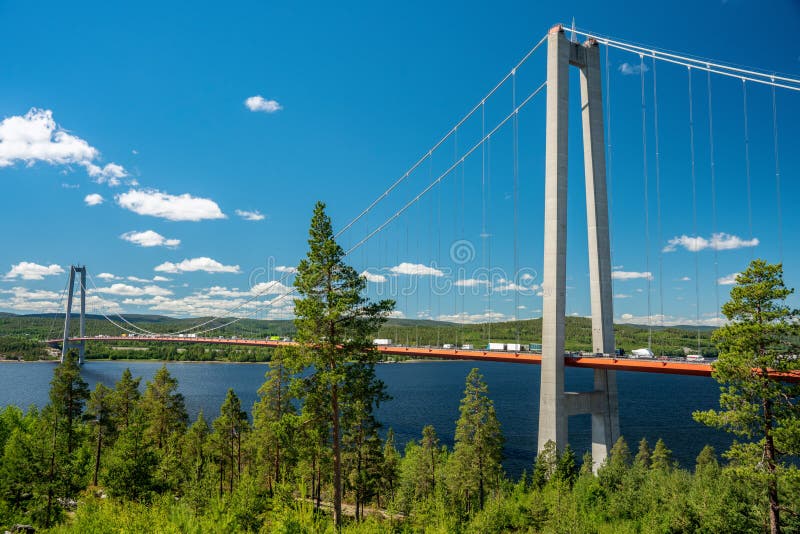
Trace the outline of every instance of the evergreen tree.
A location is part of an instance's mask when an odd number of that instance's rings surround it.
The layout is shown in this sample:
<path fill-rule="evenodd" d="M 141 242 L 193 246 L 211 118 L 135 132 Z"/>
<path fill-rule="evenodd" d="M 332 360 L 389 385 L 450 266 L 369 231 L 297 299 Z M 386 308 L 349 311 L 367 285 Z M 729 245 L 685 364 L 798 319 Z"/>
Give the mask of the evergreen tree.
<path fill-rule="evenodd" d="M 62 363 L 55 368 L 49 395 L 51 405 L 55 411 L 56 416 L 66 435 L 66 442 L 67 454 L 71 454 L 77 445 L 77 441 L 75 438 L 76 426 L 80 422 L 86 401 L 89 397 L 89 390 L 87 385 L 80 375 L 80 368 L 77 355 L 71 350 Z"/>
<path fill-rule="evenodd" d="M 451 478 L 456 494 L 461 496 L 468 512 L 471 507 L 472 498 L 477 497 L 478 510 L 483 508 L 486 490 L 497 487 L 502 471 L 502 449 L 504 440 L 492 401 L 488 396 L 488 388 L 477 368 L 473 368 L 467 377 L 464 396 L 460 405 L 460 416 L 456 424 L 454 453 L 451 458 Z"/>
<path fill-rule="evenodd" d="M 171 376 L 166 366 L 164 364 L 155 374 L 152 381 L 148 381 L 145 392 L 141 399 L 141 405 L 147 424 L 146 436 L 152 440 L 160 451 L 166 444 L 168 439 L 173 432 L 181 432 L 185 429 L 188 419 L 185 407 L 183 395 L 177 392 L 178 384 L 177 380 Z M 131 387 L 128 382 L 126 388 Z"/>
<path fill-rule="evenodd" d="M 567 483 L 571 488 L 574 483 L 578 474 L 578 469 L 576 463 L 576 456 L 574 451 L 568 443 L 562 452 L 558 455 L 558 461 L 555 474 L 556 478 Z"/>
<path fill-rule="evenodd" d="M 228 490 L 231 494 L 234 489 L 234 481 L 241 479 L 242 465 L 242 442 L 244 434 L 250 430 L 246 412 L 242 411 L 240 401 L 233 389 L 228 389 L 226 397 L 220 409 L 220 416 L 213 422 L 214 440 L 219 469 L 219 491 L 222 495 L 223 483 L 226 473 L 228 478 Z"/>
<path fill-rule="evenodd" d="M 673 466 L 672 451 L 667 448 L 663 440 L 659 438 L 653 450 L 652 457 L 652 468 L 659 470 L 670 470 Z"/>
<path fill-rule="evenodd" d="M 652 454 L 647 440 L 643 437 L 639 444 L 638 451 L 634 459 L 634 465 L 638 467 L 646 469 L 650 467 Z"/>
<path fill-rule="evenodd" d="M 210 492 L 208 488 L 211 487 L 207 468 L 210 461 L 210 430 L 202 411 L 198 412 L 198 417 L 183 436 L 183 444 L 181 448 L 182 462 L 186 470 L 184 492 L 186 497 L 196 514 L 203 508 L 210 498 Z"/>
<path fill-rule="evenodd" d="M 698 473 L 704 472 L 708 470 L 716 471 L 719 466 L 714 448 L 710 445 L 706 445 L 697 456 L 696 463 L 695 472 Z"/>
<path fill-rule="evenodd" d="M 256 454 L 270 492 L 273 493 L 273 484 L 281 481 L 281 473 L 287 469 L 287 464 L 293 463 L 297 454 L 293 442 L 297 423 L 296 410 L 292 401 L 296 398 L 290 390 L 291 374 L 285 365 L 283 351 L 278 348 L 265 376 L 266 380 L 258 391 L 259 398 L 253 406 L 253 437 Z"/>
<path fill-rule="evenodd" d="M 112 396 L 113 391 L 105 386 L 101 383 L 97 383 L 90 396 L 87 406 L 87 416 L 92 424 L 94 429 L 95 437 L 95 456 L 93 476 L 93 485 L 98 485 L 98 478 L 101 462 L 102 449 L 105 441 L 110 441 L 114 428 L 113 421 L 111 416 Z"/>
<path fill-rule="evenodd" d="M 535 487 L 540 488 L 544 487 L 552 477 L 556 471 L 558 464 L 558 451 L 554 441 L 548 440 L 545 444 L 542 450 L 538 453 L 534 464 L 532 481 Z"/>
<path fill-rule="evenodd" d="M 393 429 L 389 427 L 383 449 L 380 485 L 381 490 L 378 495 L 378 506 L 381 506 L 381 497 L 385 497 L 386 502 L 391 502 L 394 498 L 396 488 L 399 476 L 399 466 L 401 458 L 395 444 L 395 437 Z"/>
<path fill-rule="evenodd" d="M 300 350 L 295 354 L 299 368 L 311 367 L 315 376 L 314 384 L 322 389 L 328 402 L 326 421 L 330 424 L 333 471 L 334 523 L 341 525 L 342 483 L 342 456 L 341 437 L 342 397 L 347 377 L 347 362 L 357 362 L 371 367 L 379 356 L 372 344 L 372 336 L 385 320 L 394 303 L 388 300 L 372 304 L 363 294 L 367 281 L 344 262 L 344 252 L 335 240 L 331 222 L 325 211 L 325 204 L 317 202 L 309 231 L 309 250 L 306 258 L 300 262 L 294 284 L 301 298 L 295 300 L 295 323 Z M 374 404 L 375 399 L 363 399 L 365 406 Z"/>
<path fill-rule="evenodd" d="M 417 486 L 421 488 L 420 495 L 426 495 L 431 494 L 435 491 L 437 479 L 437 468 L 440 444 L 435 428 L 431 425 L 427 425 L 423 428 L 422 437 L 420 444 L 422 449 L 422 465 L 423 467 L 421 481 L 420 479 Z"/>
<path fill-rule="evenodd" d="M 740 465 L 747 466 L 754 473 L 765 470 L 764 485 L 768 497 L 770 529 L 772 533 L 780 532 L 779 471 L 784 466 L 783 455 L 800 455 L 800 384 L 775 380 L 770 377 L 770 372 L 791 373 L 800 371 L 800 360 L 796 357 L 800 332 L 800 311 L 787 307 L 785 299 L 795 291 L 784 286 L 782 264 L 771 264 L 758 259 L 752 261 L 745 271 L 737 275 L 736 284 L 731 290 L 731 300 L 721 307 L 728 323 L 713 333 L 712 339 L 720 350 L 719 359 L 714 365 L 713 377 L 721 384 L 720 410 L 694 412 L 695 419 L 709 426 L 720 428 L 751 441 L 750 445 L 735 445 L 727 454 Z"/>
<path fill-rule="evenodd" d="M 147 500 L 156 487 L 154 476 L 158 463 L 158 457 L 151 447 L 151 441 L 147 438 L 148 426 L 142 411 L 136 409 L 128 414 L 128 424 L 119 435 L 105 462 L 106 466 L 103 473 L 102 479 L 111 496 L 130 500 L 139 501 Z"/>
<path fill-rule="evenodd" d="M 139 401 L 140 397 L 139 386 L 141 380 L 140 376 L 134 379 L 129 368 L 125 368 L 120 379 L 116 382 L 111 399 L 112 416 L 118 433 L 128 426 L 131 414 Z"/>

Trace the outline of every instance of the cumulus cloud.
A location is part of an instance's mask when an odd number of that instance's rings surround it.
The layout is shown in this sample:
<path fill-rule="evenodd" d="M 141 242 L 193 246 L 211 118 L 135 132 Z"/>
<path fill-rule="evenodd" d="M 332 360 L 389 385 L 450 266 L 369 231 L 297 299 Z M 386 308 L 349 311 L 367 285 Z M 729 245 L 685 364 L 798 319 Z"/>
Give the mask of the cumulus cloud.
<path fill-rule="evenodd" d="M 512 319 L 512 317 L 499 312 L 489 311 L 481 313 L 471 314 L 464 312 L 448 315 L 439 315 L 436 320 L 467 324 L 503 321 L 508 321 Z"/>
<path fill-rule="evenodd" d="M 172 247 L 176 247 L 181 244 L 179 239 L 168 239 L 154 231 L 150 230 L 140 232 L 134 231 L 126 232 L 119 237 L 124 240 L 143 247 L 154 247 L 159 246 Z"/>
<path fill-rule="evenodd" d="M 363 277 L 369 282 L 374 283 L 384 283 L 387 281 L 387 277 L 384 275 L 370 272 L 366 270 L 359 275 Z"/>
<path fill-rule="evenodd" d="M 97 278 L 107 280 L 113 280 L 120 279 L 120 277 L 118 277 L 110 273 L 104 272 L 97 275 Z"/>
<path fill-rule="evenodd" d="M 625 62 L 618 67 L 619 72 L 625 75 L 639 75 L 642 71 L 647 72 L 649 71 L 649 67 L 647 65 L 637 64 L 632 64 Z"/>
<path fill-rule="evenodd" d="M 390 268 L 390 272 L 397 274 L 423 276 L 431 276 L 440 277 L 445 275 L 441 270 L 421 264 L 416 264 L 404 262 L 396 266 Z"/>
<path fill-rule="evenodd" d="M 104 202 L 104 198 L 100 194 L 94 193 L 85 196 L 84 201 L 86 205 L 90 206 L 94 206 L 102 204 Z"/>
<path fill-rule="evenodd" d="M 289 273 L 297 273 L 297 268 L 292 266 L 276 266 L 275 269 L 276 272 Z"/>
<path fill-rule="evenodd" d="M 717 281 L 718 285 L 732 285 L 736 284 L 736 278 L 739 274 L 737 271 L 736 273 L 732 273 L 728 275 L 720 277 Z"/>
<path fill-rule="evenodd" d="M 101 167 L 90 162 L 82 162 L 81 164 L 86 170 L 89 175 L 98 183 L 107 183 L 111 186 L 117 186 L 121 184 L 120 179 L 129 175 L 122 166 L 114 163 L 109 163 L 102 167 Z"/>
<path fill-rule="evenodd" d="M 172 280 L 163 276 L 157 275 L 153 277 L 152 281 L 155 282 L 168 282 Z"/>
<path fill-rule="evenodd" d="M 76 164 L 84 167 L 89 175 L 99 183 L 107 182 L 111 185 L 119 185 L 119 179 L 128 175 L 123 167 L 114 163 L 106 164 L 103 168 L 93 162 L 99 158 L 100 152 L 86 141 L 69 133 L 56 124 L 51 110 L 32 108 L 23 116 L 13 116 L 5 118 L 0 124 L 0 168 L 14 165 L 18 161 L 30 166 L 40 161 L 52 165 L 67 165 Z"/>
<path fill-rule="evenodd" d="M 270 114 L 281 110 L 284 108 L 275 100 L 269 99 L 265 99 L 260 95 L 248 97 L 245 101 L 245 105 L 251 112 L 262 112 Z"/>
<path fill-rule="evenodd" d="M 120 283 L 116 283 L 106 287 L 100 287 L 95 289 L 96 292 L 120 296 L 142 296 L 146 295 L 155 296 L 167 296 L 172 294 L 172 291 L 158 286 L 152 285 L 141 287 L 132 286 L 127 284 Z"/>
<path fill-rule="evenodd" d="M 226 217 L 215 201 L 210 199 L 195 197 L 187 193 L 180 195 L 172 195 L 156 190 L 140 190 L 132 189 L 115 197 L 118 205 L 140 215 L 147 215 L 162 218 L 173 221 L 199 221 L 207 219 L 222 219 Z"/>
<path fill-rule="evenodd" d="M 200 257 L 191 259 L 185 259 L 179 263 L 165 262 L 153 268 L 156 272 L 177 273 L 203 271 L 209 273 L 239 273 L 240 269 L 239 265 L 224 265 L 217 261 L 208 257 Z"/>
<path fill-rule="evenodd" d="M 149 282 L 149 280 L 142 278 L 134 276 L 129 276 L 125 278 L 129 281 L 141 283 L 145 283 Z"/>
<path fill-rule="evenodd" d="M 238 216 L 245 220 L 250 221 L 259 221 L 265 219 L 266 216 L 261 213 L 257 210 L 250 211 L 237 209 L 236 208 L 235 212 Z"/>
<path fill-rule="evenodd" d="M 645 279 L 650 280 L 654 279 L 651 272 L 640 272 L 618 271 L 611 271 L 612 279 L 621 280 Z"/>
<path fill-rule="evenodd" d="M 65 272 L 63 268 L 56 264 L 52 264 L 48 266 L 40 265 L 35 263 L 23 261 L 13 266 L 3 279 L 9 280 L 19 278 L 25 280 L 42 280 L 46 276 L 50 276 L 62 274 Z"/>
<path fill-rule="evenodd" d="M 486 286 L 490 285 L 489 280 L 485 279 L 475 279 L 471 278 L 469 279 L 460 279 L 455 281 L 454 285 L 458 287 L 475 287 Z"/>
<path fill-rule="evenodd" d="M 713 315 L 707 315 L 699 319 L 681 316 L 655 314 L 651 316 L 644 315 L 638 316 L 628 313 L 623 313 L 614 322 L 625 324 L 633 324 L 644 325 L 648 324 L 670 326 L 682 325 L 691 326 L 722 326 L 725 322 L 723 318 L 718 318 Z"/>
<path fill-rule="evenodd" d="M 719 250 L 730 250 L 749 247 L 755 247 L 760 243 L 756 237 L 749 240 L 743 239 L 735 235 L 731 235 L 726 233 L 715 233 L 708 239 L 700 236 L 694 237 L 684 235 L 670 239 L 667 245 L 663 248 L 663 252 L 674 252 L 679 246 L 691 252 L 698 252 L 705 249 Z"/>

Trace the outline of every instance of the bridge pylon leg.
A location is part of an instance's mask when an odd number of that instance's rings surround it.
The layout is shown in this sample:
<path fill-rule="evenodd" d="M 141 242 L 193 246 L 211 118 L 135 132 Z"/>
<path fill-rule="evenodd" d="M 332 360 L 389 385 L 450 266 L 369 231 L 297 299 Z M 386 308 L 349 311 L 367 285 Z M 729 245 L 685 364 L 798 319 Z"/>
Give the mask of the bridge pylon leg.
<path fill-rule="evenodd" d="M 568 419 L 571 415 L 592 414 L 592 456 L 595 469 L 601 465 L 619 435 L 619 422 L 616 377 L 614 371 L 595 370 L 593 391 L 578 393 L 566 392 L 564 388 L 564 365 L 566 276 L 568 125 L 569 107 L 569 66 L 578 66 L 581 74 L 581 96 L 592 319 L 592 340 L 594 353 L 612 354 L 615 349 L 613 321 L 610 245 L 605 166 L 602 97 L 599 49 L 596 42 L 591 40 L 581 44 L 568 41 L 561 27 L 551 29 L 548 39 L 548 84 L 547 103 L 543 294 L 542 357 L 538 449 L 542 450 L 548 441 L 553 441 L 560 451 L 568 443 Z"/>
<path fill-rule="evenodd" d="M 72 341 L 70 337 L 70 328 L 74 291 L 75 275 L 80 273 L 80 304 L 79 327 L 79 337 L 84 339 L 85 335 L 85 308 L 86 300 L 85 296 L 86 282 L 86 266 L 71 266 L 69 276 L 67 305 L 66 310 L 62 346 L 61 363 L 63 363 L 66 356 L 70 349 L 77 348 L 79 352 L 79 363 L 83 365 L 85 356 L 85 341 L 82 339 L 79 341 Z"/>

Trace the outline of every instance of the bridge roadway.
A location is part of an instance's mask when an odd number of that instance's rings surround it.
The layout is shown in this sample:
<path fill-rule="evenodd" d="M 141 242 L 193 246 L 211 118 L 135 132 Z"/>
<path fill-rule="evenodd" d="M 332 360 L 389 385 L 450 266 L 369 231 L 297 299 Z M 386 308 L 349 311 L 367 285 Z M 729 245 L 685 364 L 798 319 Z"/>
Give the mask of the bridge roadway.
<path fill-rule="evenodd" d="M 650 360 L 610 357 L 581 357 L 565 355 L 565 364 L 570 367 L 670 374 L 711 377 L 712 366 L 707 363 L 680 362 L 672 360 Z M 526 352 L 504 352 L 500 351 L 452 349 L 404 346 L 376 346 L 377 351 L 383 354 L 421 358 L 434 358 L 454 360 L 492 361 L 541 365 L 541 354 Z M 295 346 L 297 342 L 259 339 L 251 339 L 168 337 L 127 337 L 74 337 L 71 341 L 124 342 L 193 343 L 262 347 Z M 780 377 L 791 382 L 800 382 L 800 372 Z M 47 341 L 51 344 L 61 344 L 61 338 Z"/>
<path fill-rule="evenodd" d="M 565 355 L 565 365 L 570 367 L 697 376 L 711 377 L 712 368 L 710 364 L 699 362 L 683 362 L 671 360 L 659 360 L 593 356 L 587 357 Z M 375 346 L 378 352 L 388 355 L 396 355 L 420 358 L 433 358 L 453 360 L 490 361 L 541 365 L 541 354 L 526 352 L 513 352 L 480 350 L 450 349 L 427 347 L 399 346 Z M 160 336 L 156 337 L 139 336 L 135 337 L 108 336 L 104 337 L 74 337 L 72 341 L 124 342 L 193 343 L 263 347 L 296 346 L 297 342 L 260 339 L 244 339 Z M 772 373 L 775 377 L 790 382 L 800 382 L 800 371 L 786 374 Z M 51 344 L 61 344 L 61 338 L 47 341 Z"/>

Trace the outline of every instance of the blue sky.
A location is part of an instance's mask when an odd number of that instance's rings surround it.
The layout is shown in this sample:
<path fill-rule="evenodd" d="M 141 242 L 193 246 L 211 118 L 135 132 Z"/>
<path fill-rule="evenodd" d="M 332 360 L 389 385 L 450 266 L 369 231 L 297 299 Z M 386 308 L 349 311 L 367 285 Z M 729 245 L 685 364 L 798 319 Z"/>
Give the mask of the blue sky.
<path fill-rule="evenodd" d="M 754 2 L 732 0 L 639 4 L 634 11 L 627 2 L 357 3 L 193 3 L 190 7 L 151 2 L 118 3 L 0 2 L 0 48 L 4 49 L 0 89 L 0 211 L 5 230 L 0 257 L 0 310 L 23 313 L 55 311 L 70 263 L 86 264 L 93 280 L 89 311 L 151 313 L 179 316 L 221 314 L 230 309 L 259 318 L 291 317 L 291 298 L 276 300 L 291 282 L 291 269 L 305 254 L 308 222 L 314 202 L 324 200 L 338 229 L 345 225 L 421 157 L 515 65 L 555 22 L 576 20 L 577 27 L 624 40 L 798 77 L 800 9 L 795 1 L 775 1 L 766 9 Z M 697 205 L 693 208 L 690 171 L 687 73 L 683 67 L 658 64 L 662 232 L 658 232 L 651 65 L 645 69 L 649 234 L 645 229 L 639 57 L 612 49 L 608 55 L 612 137 L 610 183 L 616 320 L 653 323 L 713 324 L 731 285 L 719 284 L 754 257 L 784 261 L 788 285 L 800 286 L 800 260 L 795 245 L 800 222 L 793 206 L 800 163 L 792 130 L 800 112 L 800 94 L 777 91 L 783 223 L 778 227 L 771 93 L 764 87 L 748 87 L 753 223 L 748 223 L 741 81 L 712 78 L 717 218 L 712 218 L 706 73 L 693 72 Z M 517 194 L 514 185 L 514 129 L 511 121 L 401 217 L 351 255 L 352 265 L 370 274 L 369 293 L 397 299 L 399 316 L 471 321 L 539 317 L 542 254 L 544 90 L 519 113 Z M 490 129 L 544 80 L 544 46 L 491 99 L 396 190 L 340 238 L 347 249 L 404 205 L 482 136 L 481 116 Z M 585 219 L 577 73 L 573 73 L 570 160 L 568 313 L 589 314 Z"/>

